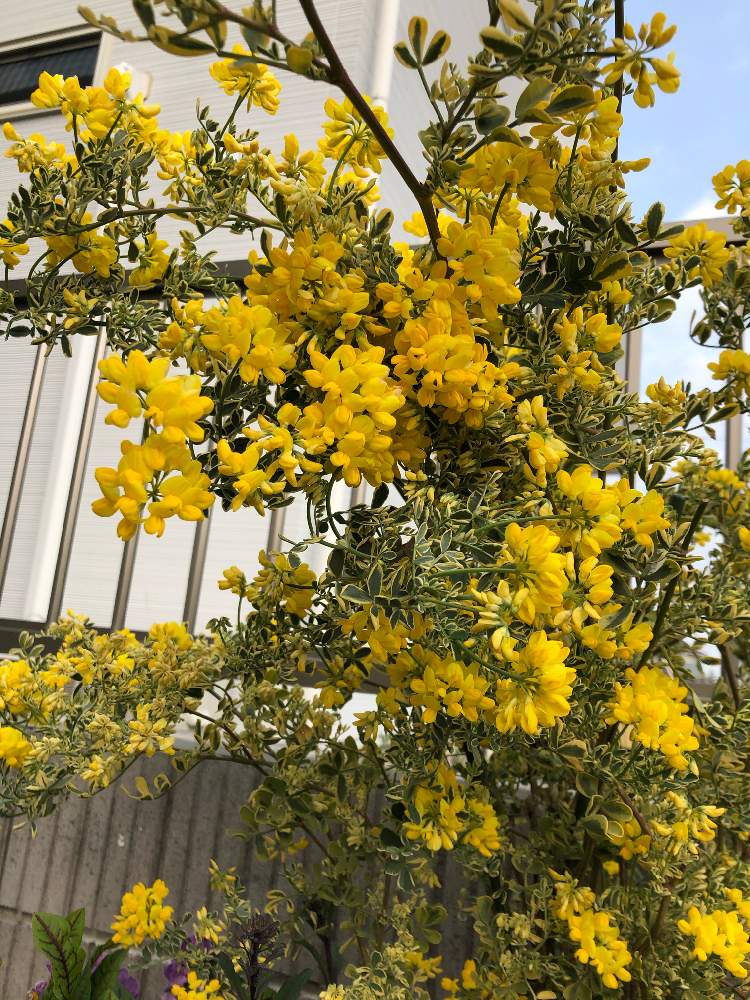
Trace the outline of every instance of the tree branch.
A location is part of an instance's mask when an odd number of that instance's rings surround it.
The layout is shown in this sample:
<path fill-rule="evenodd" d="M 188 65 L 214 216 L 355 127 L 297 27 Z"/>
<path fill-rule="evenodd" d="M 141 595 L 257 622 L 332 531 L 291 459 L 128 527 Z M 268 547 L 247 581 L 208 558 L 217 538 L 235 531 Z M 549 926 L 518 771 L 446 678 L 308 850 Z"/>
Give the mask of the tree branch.
<path fill-rule="evenodd" d="M 320 19 L 313 0 L 299 0 L 300 5 L 317 40 L 329 63 L 329 81 L 338 87 L 349 99 L 363 120 L 368 126 L 391 162 L 414 196 L 423 214 L 432 244 L 437 254 L 437 246 L 440 235 L 430 186 L 417 178 L 385 129 L 378 120 L 374 112 L 350 77 Z"/>
<path fill-rule="evenodd" d="M 742 700 L 734 665 L 732 661 L 732 655 L 725 644 L 719 647 L 722 666 L 722 673 L 730 690 L 736 711 L 739 708 Z"/>
<path fill-rule="evenodd" d="M 669 582 L 665 589 L 657 611 L 652 637 L 647 647 L 639 660 L 639 667 L 643 665 L 655 648 L 669 608 L 681 575 L 679 572 Z M 681 546 L 683 553 L 687 552 L 691 541 L 707 505 L 706 502 L 700 502 L 696 508 L 688 530 L 685 535 Z"/>

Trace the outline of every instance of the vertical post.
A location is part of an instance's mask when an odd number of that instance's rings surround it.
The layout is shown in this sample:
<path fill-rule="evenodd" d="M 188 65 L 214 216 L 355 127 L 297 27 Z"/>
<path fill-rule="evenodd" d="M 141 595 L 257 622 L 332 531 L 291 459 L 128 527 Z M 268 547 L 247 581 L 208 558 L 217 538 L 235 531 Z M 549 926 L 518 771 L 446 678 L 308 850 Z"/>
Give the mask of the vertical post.
<path fill-rule="evenodd" d="M 643 330 L 636 330 L 628 332 L 625 348 L 625 381 L 630 392 L 636 393 L 640 390 L 641 372 L 641 363 Z"/>
<path fill-rule="evenodd" d="M 38 411 L 47 357 L 46 345 L 40 344 L 37 349 L 14 465 L 0 537 L 0 598 L 1 600 L 6 578 L 18 511 L 21 499 L 36 418 Z"/>
<path fill-rule="evenodd" d="M 272 551 L 278 549 L 281 535 L 284 529 L 285 513 L 285 507 L 271 509 L 269 526 L 267 538 L 266 551 Z"/>
<path fill-rule="evenodd" d="M 74 535 L 79 511 L 84 477 L 93 433 L 97 401 L 98 363 L 103 358 L 106 347 L 106 334 L 101 330 L 97 338 L 86 394 L 77 446 L 61 534 L 47 617 L 48 624 L 56 620 L 61 612 Z"/>
<path fill-rule="evenodd" d="M 137 551 L 137 545 L 140 532 L 140 527 L 133 536 L 124 544 L 113 610 L 111 626 L 113 630 L 122 629 L 125 624 L 126 616 L 133 576 Z"/>
<path fill-rule="evenodd" d="M 204 518 L 196 524 L 183 613 L 183 620 L 191 633 L 195 628 L 207 552 L 210 529 L 211 508 L 209 508 Z"/>

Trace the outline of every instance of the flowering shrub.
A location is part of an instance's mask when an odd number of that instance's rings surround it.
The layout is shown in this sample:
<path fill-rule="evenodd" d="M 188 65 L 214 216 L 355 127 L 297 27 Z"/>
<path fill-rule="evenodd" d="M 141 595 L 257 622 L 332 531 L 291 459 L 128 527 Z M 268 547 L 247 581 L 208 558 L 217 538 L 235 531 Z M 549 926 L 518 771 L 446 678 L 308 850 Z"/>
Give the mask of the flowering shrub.
<path fill-rule="evenodd" d="M 211 74 L 236 105 L 221 125 L 201 106 L 192 130 L 171 134 L 117 69 L 97 88 L 44 73 L 32 101 L 65 117 L 70 143 L 3 130 L 24 182 L 9 203 L 0 250 L 8 270 L 32 253 L 25 307 L 1 293 L 6 332 L 69 351 L 72 338 L 107 331 L 99 392 L 124 440 L 117 468 L 98 468 L 97 515 L 114 518 L 120 537 L 169 531 L 173 518 L 199 522 L 217 500 L 226 510 L 252 506 L 261 515 L 305 497 L 310 535 L 263 555 L 254 580 L 233 565 L 218 584 L 238 597 L 238 618 L 212 621 L 207 636 L 192 637 L 179 622 L 101 636 L 83 616 L 68 615 L 49 630 L 53 653 L 25 635 L 15 657 L 0 665 L 1 810 L 37 820 L 63 796 L 97 794 L 141 755 L 163 754 L 165 773 L 134 785 L 141 799 L 160 795 L 202 760 L 219 758 L 253 768 L 260 778 L 240 817 L 259 857 L 279 859 L 286 877 L 254 913 L 229 873 L 214 873 L 228 898 L 226 914 L 199 913 L 187 933 L 165 903 L 165 885 L 135 886 L 113 925 L 115 944 L 140 947 L 145 961 L 168 958 L 173 997 L 259 998 L 259 969 L 274 966 L 258 941 L 278 940 L 277 959 L 307 953 L 323 998 L 551 998 L 744 996 L 750 925 L 747 798 L 750 727 L 750 459 L 728 470 L 709 444 L 721 422 L 749 409 L 750 359 L 741 342 L 750 314 L 748 251 L 702 225 L 665 227 L 660 202 L 638 220 L 626 200 L 625 176 L 648 162 L 620 160 L 617 141 L 625 109 L 676 91 L 680 74 L 663 50 L 676 31 L 661 14 L 612 38 L 612 0 L 491 0 L 476 54 L 465 69 L 446 59 L 451 39 L 416 16 L 395 55 L 424 82 L 434 121 L 420 133 L 427 167 L 420 179 L 400 155 L 385 114 L 353 85 L 311 0 L 299 0 L 311 33 L 291 40 L 259 1 L 240 14 L 214 0 L 133 1 L 147 39 L 176 55 L 216 52 Z M 700 286 L 706 311 L 689 336 L 713 348 L 713 390 L 659 380 L 640 399 L 618 373 L 625 345 L 635 331 L 668 318 L 684 289 Z M 333 84 L 318 149 L 303 150 L 294 136 L 272 151 L 255 125 L 278 110 L 283 72 Z M 715 190 L 740 236 L 750 235 L 750 167 L 745 160 L 716 174 Z M 201 240 L 218 227 L 246 236 L 249 260 L 242 288 L 220 274 Z M 391 212 L 378 206 L 377 176 L 387 159 L 416 199 L 401 241 Z M 471 954 L 459 969 L 442 960 L 440 942 L 464 920 L 473 931 Z M 434 902 L 446 854 L 453 858 L 462 888 L 441 906 Z M 370 491 L 352 510 L 335 510 L 333 488 L 340 482 Z M 309 543 L 328 547 L 327 567 L 318 577 L 303 560 Z M 359 690 L 373 697 L 348 728 L 341 713 Z M 163 217 L 182 221 L 181 240 L 171 247 L 159 233 Z M 136 35 L 84 9 L 87 20 L 129 41 Z M 194 744 L 177 749 L 173 738 L 179 721 L 193 725 Z M 506 105 L 508 78 L 522 81 L 520 97 Z M 310 844 L 316 859 L 303 867 L 295 855 Z"/>

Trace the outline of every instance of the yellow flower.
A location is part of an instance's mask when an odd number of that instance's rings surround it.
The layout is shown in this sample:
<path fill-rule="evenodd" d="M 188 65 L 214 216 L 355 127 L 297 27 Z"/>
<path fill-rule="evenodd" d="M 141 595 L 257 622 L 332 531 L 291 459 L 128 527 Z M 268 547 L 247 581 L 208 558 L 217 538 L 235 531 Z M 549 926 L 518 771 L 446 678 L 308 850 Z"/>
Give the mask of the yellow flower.
<path fill-rule="evenodd" d="M 701 961 L 707 961 L 710 955 L 716 955 L 730 974 L 744 980 L 748 974 L 748 969 L 743 963 L 750 952 L 750 938 L 737 913 L 733 911 L 715 910 L 708 914 L 703 914 L 696 906 L 690 906 L 686 919 L 680 919 L 676 925 L 683 934 L 694 937 L 692 954 Z"/>
<path fill-rule="evenodd" d="M 477 188 L 486 194 L 497 196 L 503 193 L 507 195 L 515 194 L 520 201 L 534 206 L 544 212 L 552 212 L 554 208 L 554 191 L 556 175 L 541 152 L 512 142 L 501 141 L 484 145 L 472 156 L 461 174 L 460 185 L 469 188 Z"/>
<path fill-rule="evenodd" d="M 395 669 L 412 672 L 416 664 L 421 673 L 410 680 L 411 694 L 408 699 L 413 706 L 421 708 L 421 720 L 426 724 L 434 723 L 441 711 L 453 718 L 461 716 L 473 722 L 478 720 L 480 711 L 494 707 L 494 701 L 485 695 L 490 683 L 479 674 L 477 666 L 469 667 L 452 659 L 443 659 L 435 652 L 415 643 L 407 652 L 400 654 L 396 661 Z"/>
<path fill-rule="evenodd" d="M 170 891 L 161 879 L 158 879 L 148 888 L 142 883 L 135 884 L 131 891 L 125 893 L 122 898 L 120 911 L 111 925 L 113 932 L 112 941 L 126 948 L 140 945 L 145 940 L 159 940 L 163 935 L 167 924 L 173 915 L 173 908 L 162 903 Z"/>
<path fill-rule="evenodd" d="M 728 165 L 713 177 L 713 185 L 718 198 L 715 208 L 726 209 L 729 214 L 733 214 L 738 211 L 743 215 L 750 215 L 750 160 L 743 159 L 735 165 Z"/>
<path fill-rule="evenodd" d="M 261 107 L 271 115 L 275 115 L 279 106 L 279 94 L 282 86 L 264 63 L 255 61 L 250 51 L 237 42 L 231 50 L 238 55 L 240 59 L 226 59 L 213 63 L 210 67 L 210 74 L 220 85 L 226 94 L 231 95 L 236 94 L 246 98 L 247 111 L 253 106 Z"/>
<path fill-rule="evenodd" d="M 12 270 L 19 262 L 21 257 L 26 255 L 29 251 L 29 246 L 27 243 L 14 241 L 10 238 L 15 228 L 7 217 L 0 225 L 0 257 L 7 268 Z"/>
<path fill-rule="evenodd" d="M 712 372 L 712 378 L 728 381 L 736 393 L 745 392 L 746 394 L 750 393 L 750 354 L 740 349 L 722 350 L 719 355 L 719 361 L 709 363 L 708 367 Z"/>
<path fill-rule="evenodd" d="M 99 232 L 95 228 L 78 232 L 74 229 L 72 234 L 61 235 L 52 233 L 45 234 L 44 239 L 49 249 L 48 262 L 52 267 L 70 259 L 77 270 L 86 275 L 95 273 L 99 278 L 106 278 L 110 276 L 112 268 L 119 261 L 119 253 L 116 241 L 108 232 Z M 74 224 L 85 226 L 93 222 L 90 213 L 85 213 Z"/>
<path fill-rule="evenodd" d="M 608 353 L 619 346 L 623 330 L 619 324 L 608 322 L 606 314 L 597 312 L 585 317 L 583 308 L 579 306 L 568 313 L 561 313 L 554 329 L 560 339 L 562 347 L 569 352 L 574 353 L 582 349 L 590 348 L 599 353 Z"/>
<path fill-rule="evenodd" d="M 658 11 L 652 18 L 650 24 L 641 24 L 637 37 L 632 25 L 625 23 L 624 39 L 615 39 L 613 43 L 614 61 L 603 68 L 605 84 L 612 85 L 627 73 L 636 83 L 634 98 L 637 105 L 642 108 L 654 106 L 654 82 L 664 93 L 675 93 L 679 86 L 680 74 L 673 64 L 673 52 L 665 60 L 645 54 L 668 43 L 677 31 L 676 26 L 666 26 L 666 14 Z M 653 71 L 649 73 L 649 64 Z"/>
<path fill-rule="evenodd" d="M 151 714 L 152 706 L 145 704 L 141 704 L 136 707 L 136 716 L 127 723 L 130 734 L 128 741 L 125 747 L 125 753 L 129 755 L 142 754 L 151 757 L 158 751 L 170 754 L 174 753 L 173 745 L 174 735 L 168 731 L 171 725 L 164 717 L 152 721 Z"/>
<path fill-rule="evenodd" d="M 209 914 L 205 906 L 203 906 L 196 911 L 193 926 L 193 931 L 196 937 L 200 941 L 206 941 L 214 944 L 218 944 L 223 935 L 224 929 L 224 925 Z"/>
<path fill-rule="evenodd" d="M 40 168 L 60 170 L 69 164 L 75 164 L 75 157 L 69 155 L 62 143 L 47 140 L 44 136 L 38 133 L 33 133 L 26 138 L 22 138 L 10 122 L 6 122 L 3 126 L 3 136 L 13 144 L 5 153 L 6 157 L 15 159 L 19 172 L 33 172 Z"/>
<path fill-rule="evenodd" d="M 248 305 L 238 296 L 232 296 L 227 303 L 220 307 L 216 306 L 198 315 L 192 314 L 191 322 L 199 324 L 200 343 L 214 357 L 225 357 L 231 368 L 239 363 L 239 375 L 245 382 L 256 384 L 262 374 L 270 382 L 282 384 L 286 377 L 286 372 L 294 366 L 296 359 L 294 344 L 290 341 L 287 330 L 279 323 L 269 308 L 260 304 Z"/>
<path fill-rule="evenodd" d="M 651 489 L 645 495 L 625 505 L 622 510 L 621 517 L 621 526 L 623 530 L 630 530 L 637 542 L 647 548 L 652 550 L 654 544 L 651 535 L 670 526 L 670 522 L 662 516 L 664 508 L 664 500 L 662 496 Z"/>
<path fill-rule="evenodd" d="M 383 347 L 373 347 L 365 342 L 360 348 L 344 343 L 329 356 L 311 347 L 309 352 L 312 367 L 303 373 L 308 385 L 324 393 L 322 401 L 305 407 L 298 429 L 309 453 L 317 455 L 333 447 L 328 459 L 335 470 L 340 470 L 346 485 L 357 486 L 363 477 L 372 485 L 394 479 L 394 461 L 390 450 L 392 439 L 390 433 L 396 426 L 395 411 L 403 405 L 404 397 L 389 375 L 389 367 L 383 363 L 385 352 Z"/>
<path fill-rule="evenodd" d="M 504 537 L 505 543 L 498 559 L 498 565 L 510 564 L 510 572 L 502 575 L 517 593 L 518 617 L 527 624 L 533 625 L 538 617 L 546 615 L 562 607 L 565 593 L 568 587 L 565 555 L 557 551 L 561 538 L 543 524 L 533 524 L 523 528 L 514 522 L 506 527 Z"/>
<path fill-rule="evenodd" d="M 707 289 L 721 279 L 724 268 L 730 257 L 730 252 L 726 247 L 726 237 L 721 233 L 709 230 L 704 223 L 698 223 L 685 229 L 679 234 L 671 238 L 669 245 L 664 252 L 665 257 L 683 263 L 697 257 L 697 262 L 691 265 L 688 271 L 688 278 L 692 279 L 699 276 Z"/>
<path fill-rule="evenodd" d="M 517 407 L 515 419 L 520 431 L 527 434 L 526 444 L 528 451 L 528 463 L 524 468 L 525 476 L 539 486 L 546 486 L 548 474 L 555 472 L 567 456 L 568 452 L 566 445 L 554 432 L 549 424 L 547 412 L 542 395 L 538 395 L 530 399 L 523 400 Z"/>
<path fill-rule="evenodd" d="M 26 660 L 7 660 L 0 662 L 0 711 L 6 712 L 17 715 L 23 712 L 26 699 L 32 694 L 35 686 L 33 673 L 30 666 Z"/>
<path fill-rule="evenodd" d="M 531 634 L 526 646 L 519 650 L 515 649 L 516 640 L 507 640 L 500 651 L 511 664 L 513 677 L 496 681 L 495 697 L 496 708 L 490 713 L 498 730 L 503 733 L 519 727 L 529 735 L 536 735 L 542 727 L 550 727 L 570 712 L 570 698 L 576 675 L 574 669 L 564 666 L 569 652 L 561 642 L 549 639 L 543 630 Z"/>
<path fill-rule="evenodd" d="M 316 576 L 308 564 L 301 562 L 294 566 L 286 555 L 279 553 L 267 554 L 261 549 L 258 559 L 263 568 L 258 572 L 247 591 L 247 598 L 255 602 L 261 599 L 281 608 L 289 614 L 302 617 L 311 606 L 315 595 Z"/>
<path fill-rule="evenodd" d="M 203 980 L 192 969 L 188 974 L 187 986 L 173 985 L 171 991 L 176 1000 L 203 1000 L 208 997 L 212 1000 L 224 1000 L 220 994 L 221 984 L 217 979 Z"/>
<path fill-rule="evenodd" d="M 197 422 L 213 410 L 213 400 L 206 396 L 201 395 L 201 378 L 197 375 L 175 377 L 161 380 L 149 390 L 145 398 L 144 417 L 157 427 L 161 427 L 164 440 L 177 444 L 183 442 L 186 438 L 194 442 L 201 442 L 205 435 Z"/>
<path fill-rule="evenodd" d="M 21 768 L 32 749 L 32 745 L 18 729 L 4 725 L 0 730 L 0 760 L 4 761 L 7 766 L 13 768 Z"/>
<path fill-rule="evenodd" d="M 687 398 L 683 382 L 676 382 L 674 386 L 670 386 L 662 375 L 657 383 L 650 384 L 646 388 L 646 395 L 655 404 L 653 408 L 662 424 L 666 424 L 681 412 Z"/>
<path fill-rule="evenodd" d="M 738 536 L 741 547 L 745 552 L 750 552 L 750 528 L 741 525 L 738 529 Z"/>
<path fill-rule="evenodd" d="M 609 724 L 618 722 L 633 726 L 633 737 L 651 749 L 658 750 L 665 755 L 670 766 L 678 770 L 686 770 L 689 762 L 684 754 L 698 748 L 699 743 L 694 733 L 694 721 L 687 715 L 688 707 L 685 703 L 688 689 L 660 669 L 645 666 L 636 671 L 629 667 L 626 672 L 629 683 L 623 685 L 617 682 L 615 701 L 610 705 L 611 713 L 607 720 Z"/>
<path fill-rule="evenodd" d="M 632 977 L 627 967 L 633 958 L 627 947 L 627 942 L 620 938 L 618 926 L 607 911 L 584 908 L 579 914 L 572 913 L 567 918 L 570 939 L 579 945 L 575 954 L 578 961 L 584 964 L 590 963 L 600 976 L 604 985 L 610 989 L 618 989 L 620 982 L 630 982 Z"/>
<path fill-rule="evenodd" d="M 324 156 L 333 160 L 340 160 L 353 166 L 357 170 L 362 171 L 371 170 L 376 173 L 380 173 L 382 160 L 387 156 L 370 128 L 363 120 L 347 97 L 339 104 L 332 98 L 328 98 L 324 106 L 327 118 L 324 124 L 325 137 L 319 141 L 319 147 Z M 370 98 L 363 95 L 378 121 L 391 138 L 394 131 L 389 127 L 387 114 L 381 107 L 372 105 Z"/>
<path fill-rule="evenodd" d="M 131 418 L 140 416 L 142 412 L 142 403 L 138 391 L 149 391 L 164 380 L 170 366 L 170 360 L 164 357 L 148 359 L 141 350 L 133 350 L 124 358 L 116 353 L 98 362 L 102 379 L 97 387 L 97 392 L 105 402 L 116 404 L 116 409 L 107 415 L 105 422 L 122 428 L 127 427 Z"/>
<path fill-rule="evenodd" d="M 139 256 L 138 265 L 129 275 L 129 284 L 134 287 L 141 288 L 147 288 L 163 277 L 169 262 L 169 256 L 164 251 L 168 244 L 166 240 L 159 239 L 157 233 L 154 231 L 147 234 L 144 241 L 136 244 Z"/>
<path fill-rule="evenodd" d="M 243 571 L 236 566 L 232 566 L 223 571 L 222 578 L 217 583 L 219 590 L 228 590 L 240 597 L 245 597 L 249 596 L 249 589 L 247 578 Z"/>

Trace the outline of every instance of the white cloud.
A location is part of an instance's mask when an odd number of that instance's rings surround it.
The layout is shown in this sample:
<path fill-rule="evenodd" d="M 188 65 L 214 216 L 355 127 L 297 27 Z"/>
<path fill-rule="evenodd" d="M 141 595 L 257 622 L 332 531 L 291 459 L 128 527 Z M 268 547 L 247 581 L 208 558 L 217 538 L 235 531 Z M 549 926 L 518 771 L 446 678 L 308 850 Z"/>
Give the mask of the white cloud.
<path fill-rule="evenodd" d="M 711 218 L 726 215 L 725 211 L 715 208 L 716 197 L 713 192 L 706 192 L 700 199 L 694 202 L 683 212 L 679 215 L 679 219 L 686 221 Z"/>

